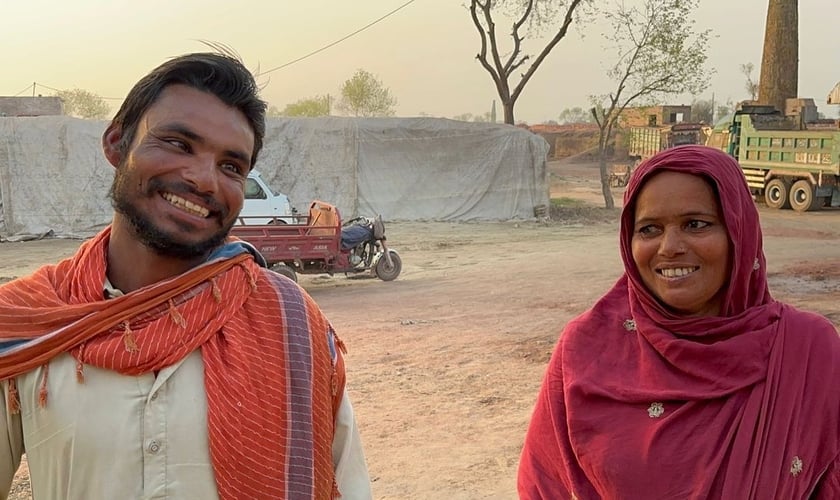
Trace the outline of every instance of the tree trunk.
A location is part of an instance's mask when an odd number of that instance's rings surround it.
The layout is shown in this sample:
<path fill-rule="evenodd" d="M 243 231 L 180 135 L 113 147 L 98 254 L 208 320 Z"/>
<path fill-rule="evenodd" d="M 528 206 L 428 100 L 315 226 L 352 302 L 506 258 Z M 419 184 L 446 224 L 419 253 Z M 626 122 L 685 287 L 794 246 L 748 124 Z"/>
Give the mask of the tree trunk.
<path fill-rule="evenodd" d="M 606 147 L 605 146 L 599 146 L 599 166 L 601 185 L 605 203 L 605 208 L 610 209 L 614 208 L 615 205 L 609 182 L 609 173 L 607 168 Z"/>
<path fill-rule="evenodd" d="M 504 123 L 512 125 L 515 125 L 514 118 L 514 107 L 515 101 L 511 100 L 503 100 L 502 104 L 504 113 Z"/>
<path fill-rule="evenodd" d="M 768 6 L 762 62 L 760 76 L 758 98 L 759 103 L 773 105 L 783 113 L 785 112 L 785 99 L 790 98 L 796 98 L 798 94 L 798 0 L 768 0 Z"/>

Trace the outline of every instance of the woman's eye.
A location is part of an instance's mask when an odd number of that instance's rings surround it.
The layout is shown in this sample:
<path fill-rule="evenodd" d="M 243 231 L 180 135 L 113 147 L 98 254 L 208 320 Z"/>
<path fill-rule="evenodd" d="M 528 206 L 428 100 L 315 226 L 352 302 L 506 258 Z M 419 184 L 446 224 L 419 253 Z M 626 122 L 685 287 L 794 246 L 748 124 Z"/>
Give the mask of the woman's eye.
<path fill-rule="evenodd" d="M 637 231 L 640 235 L 645 236 L 652 236 L 658 233 L 658 228 L 657 230 L 656 226 L 651 225 L 647 225 L 639 228 Z"/>
<path fill-rule="evenodd" d="M 693 220 L 689 222 L 687 226 L 691 229 L 702 229 L 707 227 L 711 225 L 709 222 L 698 220 Z"/>

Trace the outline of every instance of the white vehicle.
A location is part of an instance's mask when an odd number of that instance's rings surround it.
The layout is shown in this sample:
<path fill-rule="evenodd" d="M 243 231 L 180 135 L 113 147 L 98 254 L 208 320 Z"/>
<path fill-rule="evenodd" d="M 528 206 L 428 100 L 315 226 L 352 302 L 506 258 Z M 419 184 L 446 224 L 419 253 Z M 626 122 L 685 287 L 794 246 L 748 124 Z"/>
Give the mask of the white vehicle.
<path fill-rule="evenodd" d="M 274 193 L 261 177 L 259 172 L 252 170 L 249 174 L 245 186 L 245 197 L 243 207 L 240 213 L 239 223 L 249 225 L 258 225 L 278 223 L 293 223 L 295 218 L 291 217 L 280 218 L 286 216 L 292 216 L 294 212 L 287 196 L 281 193 Z"/>

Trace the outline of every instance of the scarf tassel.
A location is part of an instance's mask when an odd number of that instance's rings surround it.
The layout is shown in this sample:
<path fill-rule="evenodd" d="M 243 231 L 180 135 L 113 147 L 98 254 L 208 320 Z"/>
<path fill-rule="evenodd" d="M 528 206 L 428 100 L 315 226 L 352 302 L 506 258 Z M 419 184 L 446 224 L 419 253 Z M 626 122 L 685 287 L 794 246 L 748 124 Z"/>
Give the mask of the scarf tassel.
<path fill-rule="evenodd" d="M 41 381 L 39 392 L 39 408 L 45 408 L 47 404 L 47 386 L 49 370 L 49 364 L 45 364 L 43 367 L 43 377 Z"/>
<path fill-rule="evenodd" d="M 177 309 L 173 300 L 171 298 L 169 301 L 169 315 L 173 322 L 181 328 L 186 328 L 186 320 Z"/>
<path fill-rule="evenodd" d="M 257 281 L 256 277 L 253 273 L 249 267 L 243 264 L 239 264 L 242 268 L 247 276 L 248 280 L 250 286 L 252 291 L 257 291 Z"/>
<path fill-rule="evenodd" d="M 346 355 L 348 352 L 345 344 L 338 335 L 334 332 L 333 331 L 333 335 L 335 342 L 336 345 L 342 353 Z"/>
<path fill-rule="evenodd" d="M 85 345 L 83 342 L 79 347 L 79 351 L 77 356 L 76 367 L 76 375 L 77 383 L 81 384 L 85 383 L 85 378 L 83 370 L 83 364 L 82 359 Z"/>
<path fill-rule="evenodd" d="M 20 411 L 20 401 L 15 378 L 8 379 L 8 392 L 7 401 L 8 409 L 11 414 L 18 414 Z"/>
<path fill-rule="evenodd" d="M 135 337 L 133 332 L 130 327 L 129 321 L 125 321 L 124 324 L 123 340 L 126 352 L 133 353 L 139 352 L 139 347 L 137 346 Z"/>
<path fill-rule="evenodd" d="M 222 295 L 220 287 L 218 285 L 216 277 L 211 277 L 209 281 L 210 281 L 211 285 L 211 292 L 214 299 L 217 303 L 221 303 L 222 299 Z"/>

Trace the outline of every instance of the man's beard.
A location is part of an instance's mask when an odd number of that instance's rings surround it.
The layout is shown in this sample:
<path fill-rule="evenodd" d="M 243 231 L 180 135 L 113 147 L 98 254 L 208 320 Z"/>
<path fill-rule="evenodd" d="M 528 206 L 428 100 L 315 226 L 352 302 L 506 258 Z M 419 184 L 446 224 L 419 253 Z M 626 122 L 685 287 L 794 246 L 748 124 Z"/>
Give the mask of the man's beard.
<path fill-rule="evenodd" d="M 145 193 L 132 192 L 132 183 L 123 166 L 117 169 L 109 194 L 114 210 L 123 215 L 130 224 L 139 240 L 158 255 L 183 259 L 191 259 L 206 255 L 225 241 L 235 219 L 223 225 L 221 229 L 207 239 L 196 242 L 185 242 L 177 241 L 177 236 L 164 231 L 153 223 L 150 215 L 137 208 L 131 197 L 152 196 L 159 192 L 188 193 L 201 197 L 211 209 L 210 217 L 215 217 L 222 221 L 227 217 L 228 210 L 210 198 L 195 192 L 185 185 L 167 185 L 156 178 L 150 180 Z M 183 231 L 188 232 L 193 228 L 186 225 L 179 225 Z"/>

